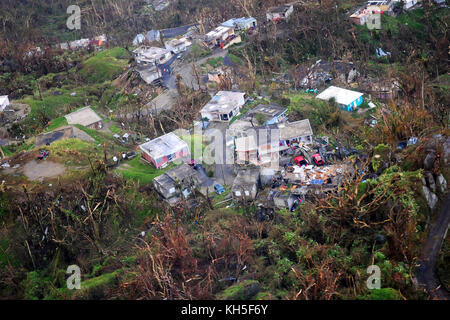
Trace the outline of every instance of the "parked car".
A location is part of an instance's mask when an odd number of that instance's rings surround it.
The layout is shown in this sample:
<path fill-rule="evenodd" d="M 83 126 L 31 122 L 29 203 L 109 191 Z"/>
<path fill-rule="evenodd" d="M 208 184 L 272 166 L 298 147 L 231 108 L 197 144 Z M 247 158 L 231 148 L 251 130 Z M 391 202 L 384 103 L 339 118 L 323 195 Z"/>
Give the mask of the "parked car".
<path fill-rule="evenodd" d="M 296 156 L 298 157 L 294 158 L 294 162 L 299 166 L 304 166 L 302 165 L 307 166 L 308 164 L 308 162 L 301 156 Z"/>
<path fill-rule="evenodd" d="M 321 166 L 324 165 L 324 161 L 319 153 L 317 153 L 312 155 L 312 158 L 314 162 L 317 166 Z"/>
<path fill-rule="evenodd" d="M 49 155 L 49 151 L 43 150 L 43 152 L 42 150 L 38 156 L 38 159 L 41 160 L 42 160 L 48 157 Z"/>
<path fill-rule="evenodd" d="M 128 160 L 129 159 L 134 159 L 132 158 L 136 157 L 137 153 L 133 151 L 129 152 L 126 154 Z"/>
<path fill-rule="evenodd" d="M 225 192 L 225 190 L 222 185 L 218 184 L 217 183 L 214 187 L 216 193 L 220 195 L 221 194 Z"/>

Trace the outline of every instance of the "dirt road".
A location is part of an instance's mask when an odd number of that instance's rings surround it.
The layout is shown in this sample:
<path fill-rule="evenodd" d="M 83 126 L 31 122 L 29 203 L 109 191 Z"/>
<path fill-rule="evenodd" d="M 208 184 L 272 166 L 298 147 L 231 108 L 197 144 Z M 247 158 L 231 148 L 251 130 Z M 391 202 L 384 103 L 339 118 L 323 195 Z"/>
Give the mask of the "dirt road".
<path fill-rule="evenodd" d="M 450 194 L 448 194 L 445 203 L 444 203 L 440 213 L 431 229 L 421 255 L 420 264 L 417 276 L 417 279 L 420 285 L 425 289 L 432 299 L 449 300 L 450 298 L 450 294 L 441 284 L 436 272 L 436 265 L 441 247 L 446 236 L 450 223 Z"/>
<path fill-rule="evenodd" d="M 65 173 L 65 168 L 62 164 L 54 162 L 48 160 L 44 160 L 36 161 L 38 160 L 33 160 L 25 164 L 23 168 L 23 172 L 26 177 L 31 180 L 38 181 L 42 181 L 47 178 L 53 178 L 61 175 Z"/>

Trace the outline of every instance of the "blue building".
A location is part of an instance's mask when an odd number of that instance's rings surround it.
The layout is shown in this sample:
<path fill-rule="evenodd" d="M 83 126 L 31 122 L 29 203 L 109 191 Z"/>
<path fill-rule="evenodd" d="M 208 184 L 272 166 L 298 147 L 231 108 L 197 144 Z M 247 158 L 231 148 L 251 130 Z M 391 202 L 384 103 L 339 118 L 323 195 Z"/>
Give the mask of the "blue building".
<path fill-rule="evenodd" d="M 352 111 L 356 110 L 358 106 L 360 106 L 363 102 L 363 93 L 358 92 L 333 86 L 331 86 L 315 97 L 319 99 L 328 101 L 333 98 L 340 107 L 342 109 L 348 111 Z"/>

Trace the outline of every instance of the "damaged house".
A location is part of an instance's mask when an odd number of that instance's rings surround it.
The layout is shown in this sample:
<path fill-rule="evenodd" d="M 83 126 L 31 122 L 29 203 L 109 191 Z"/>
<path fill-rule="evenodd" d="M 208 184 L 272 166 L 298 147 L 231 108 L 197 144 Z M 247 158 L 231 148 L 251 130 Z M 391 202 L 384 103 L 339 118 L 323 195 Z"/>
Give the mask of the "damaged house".
<path fill-rule="evenodd" d="M 299 144 L 301 143 L 307 145 L 312 144 L 313 140 L 312 139 L 313 132 L 310 123 L 309 119 L 306 119 L 293 122 L 285 122 L 277 124 L 277 128 L 279 129 L 280 135 L 280 146 L 289 146 L 293 144 Z"/>
<path fill-rule="evenodd" d="M 183 52 L 187 50 L 187 47 L 191 45 L 191 41 L 190 43 L 186 38 L 182 38 L 178 39 L 174 39 L 166 41 L 165 42 L 165 47 L 166 49 L 171 51 L 173 54 L 177 54 Z"/>
<path fill-rule="evenodd" d="M 150 141 L 143 144 L 139 145 L 139 147 L 142 152 L 142 158 L 153 165 L 157 168 L 163 168 L 167 166 L 170 162 L 190 156 L 189 148 L 187 143 L 171 132 L 167 134 Z"/>
<path fill-rule="evenodd" d="M 360 25 L 364 25 L 368 23 L 371 25 L 376 27 L 376 23 L 371 19 L 377 19 L 373 15 L 389 14 L 393 14 L 394 4 L 398 1 L 390 0 L 371 0 L 373 1 L 368 1 L 365 5 L 356 10 L 350 17 L 350 21 L 355 24 Z"/>
<path fill-rule="evenodd" d="M 294 10 L 293 4 L 285 4 L 283 5 L 269 8 L 266 13 L 266 17 L 267 21 L 275 22 L 284 21 L 288 21 L 290 17 Z"/>
<path fill-rule="evenodd" d="M 275 104 L 266 105 L 264 104 L 259 104 L 254 108 L 248 111 L 240 120 L 252 122 L 256 125 L 267 125 L 279 123 L 284 121 L 287 119 L 287 115 L 288 109 L 279 105 Z"/>
<path fill-rule="evenodd" d="M 247 131 L 247 136 L 238 138 L 235 141 L 235 147 L 237 158 L 237 163 L 250 163 L 256 166 L 270 166 L 278 169 L 279 160 L 280 142 L 280 131 L 276 128 L 260 127 L 253 130 L 251 129 Z"/>
<path fill-rule="evenodd" d="M 322 100 L 328 101 L 332 99 L 338 104 L 341 109 L 348 111 L 352 111 L 356 110 L 358 106 L 360 106 L 363 102 L 363 93 L 351 90 L 341 88 L 333 86 L 331 86 L 315 97 Z"/>
<path fill-rule="evenodd" d="M 246 94 L 242 92 L 224 91 L 219 91 L 200 111 L 202 118 L 207 118 L 211 121 L 219 121 L 228 122 L 234 117 L 240 113 L 241 107 L 245 104 L 246 100 Z"/>
<path fill-rule="evenodd" d="M 248 168 L 239 171 L 233 183 L 232 190 L 232 195 L 234 199 L 239 201 L 253 200 L 255 199 L 258 191 L 258 187 L 260 183 L 260 170 L 256 168 Z"/>
<path fill-rule="evenodd" d="M 357 80 L 360 74 L 356 69 L 353 63 L 339 60 L 331 61 L 318 60 L 310 66 L 304 65 L 299 66 L 294 70 L 293 75 L 296 87 L 308 89 L 313 88 L 318 88 L 324 86 L 332 81 L 336 80 L 340 83 L 351 83 Z"/>
<path fill-rule="evenodd" d="M 171 51 L 164 48 L 144 46 L 141 46 L 133 51 L 136 61 L 139 65 L 150 66 L 158 66 L 159 64 L 163 64 L 169 61 L 172 56 Z"/>
<path fill-rule="evenodd" d="M 278 169 L 280 152 L 287 150 L 291 145 L 298 144 L 312 144 L 312 131 L 309 120 L 306 119 L 290 123 L 278 123 L 246 130 L 244 136 L 235 139 L 235 149 L 238 163 L 250 163 L 259 166 L 270 166 Z"/>
<path fill-rule="evenodd" d="M 196 188 L 199 186 L 199 182 L 197 172 L 188 165 L 183 163 L 182 165 L 170 170 L 163 174 L 157 177 L 153 180 L 153 184 L 155 188 L 158 192 L 170 205 L 174 205 L 183 199 L 187 199 L 190 195 L 194 193 Z"/>

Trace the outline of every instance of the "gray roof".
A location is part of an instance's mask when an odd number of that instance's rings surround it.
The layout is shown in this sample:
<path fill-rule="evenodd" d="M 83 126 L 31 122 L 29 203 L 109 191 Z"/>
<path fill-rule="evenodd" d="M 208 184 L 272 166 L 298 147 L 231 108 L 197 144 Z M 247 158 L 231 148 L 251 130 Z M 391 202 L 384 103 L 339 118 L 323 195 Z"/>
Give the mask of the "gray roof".
<path fill-rule="evenodd" d="M 188 165 L 187 164 L 183 164 L 166 172 L 160 176 L 156 177 L 154 180 L 165 188 L 169 188 L 174 185 L 176 181 L 182 182 L 188 182 L 192 179 L 197 182 L 197 172 Z"/>
<path fill-rule="evenodd" d="M 67 119 L 68 124 L 78 124 L 84 126 L 89 126 L 95 123 L 102 121 L 102 120 L 89 106 L 80 109 L 69 114 L 64 117 Z"/>
<path fill-rule="evenodd" d="M 304 136 L 309 136 L 313 135 L 313 132 L 308 118 L 303 120 L 300 120 L 295 122 L 287 123 L 281 123 L 277 124 L 277 126 L 280 131 L 280 136 L 281 140 L 285 140 L 299 137 Z"/>
<path fill-rule="evenodd" d="M 241 120 L 245 120 L 249 121 L 253 118 L 255 118 L 257 114 L 260 114 L 264 116 L 264 120 L 267 121 L 275 117 L 277 117 L 287 111 L 287 108 L 281 106 L 276 104 L 264 105 L 266 104 L 259 104 L 254 108 L 248 111 L 241 119 Z"/>
<path fill-rule="evenodd" d="M 258 183 L 260 173 L 260 169 L 256 168 L 246 168 L 248 169 L 240 170 L 238 173 L 233 183 L 233 189 L 237 188 L 240 189 L 245 186 L 250 186 L 254 185 Z"/>

